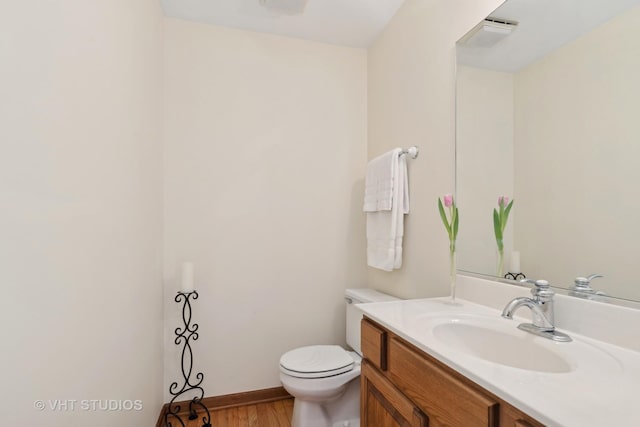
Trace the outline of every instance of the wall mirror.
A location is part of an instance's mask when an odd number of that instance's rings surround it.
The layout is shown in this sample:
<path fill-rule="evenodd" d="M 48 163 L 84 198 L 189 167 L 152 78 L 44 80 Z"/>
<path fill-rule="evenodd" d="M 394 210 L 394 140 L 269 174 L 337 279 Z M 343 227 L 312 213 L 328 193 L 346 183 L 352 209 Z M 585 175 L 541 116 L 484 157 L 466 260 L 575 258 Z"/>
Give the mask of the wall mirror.
<path fill-rule="evenodd" d="M 549 280 L 554 287 L 570 289 L 576 277 L 598 273 L 604 276 L 593 281 L 590 286 L 612 297 L 640 302 L 640 0 L 508 0 L 457 43 L 456 144 L 456 192 L 460 215 L 457 264 L 460 271 L 497 277 L 497 251 L 492 214 L 500 195 L 508 196 L 515 202 L 504 233 L 504 273 L 517 268 L 529 278 Z"/>

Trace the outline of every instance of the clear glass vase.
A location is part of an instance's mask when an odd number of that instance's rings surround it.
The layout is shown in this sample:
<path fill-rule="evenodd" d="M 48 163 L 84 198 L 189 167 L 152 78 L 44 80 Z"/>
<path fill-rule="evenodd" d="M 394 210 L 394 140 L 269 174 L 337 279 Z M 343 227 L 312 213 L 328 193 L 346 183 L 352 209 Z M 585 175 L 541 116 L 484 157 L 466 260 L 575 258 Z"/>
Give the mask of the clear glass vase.
<path fill-rule="evenodd" d="M 504 251 L 502 250 L 497 250 L 496 272 L 496 276 L 500 278 L 504 277 Z"/>
<path fill-rule="evenodd" d="M 456 294 L 456 259 L 455 250 L 450 250 L 450 269 L 449 273 L 450 277 L 450 282 L 451 300 L 455 302 Z"/>

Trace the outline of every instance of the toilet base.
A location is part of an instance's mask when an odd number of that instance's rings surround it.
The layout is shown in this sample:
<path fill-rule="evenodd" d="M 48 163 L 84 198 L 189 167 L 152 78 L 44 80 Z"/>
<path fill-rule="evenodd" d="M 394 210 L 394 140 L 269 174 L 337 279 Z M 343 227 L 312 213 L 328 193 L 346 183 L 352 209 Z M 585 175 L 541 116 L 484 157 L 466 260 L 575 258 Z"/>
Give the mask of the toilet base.
<path fill-rule="evenodd" d="M 332 427 L 360 427 L 360 420 L 361 419 L 357 418 L 356 419 L 344 420 L 340 420 L 334 423 Z"/>
<path fill-rule="evenodd" d="M 291 427 L 359 427 L 360 397 L 360 383 L 359 378 L 355 378 L 348 383 L 344 393 L 340 396 L 328 402 L 306 401 L 296 397 L 294 401 L 294 406 Z"/>

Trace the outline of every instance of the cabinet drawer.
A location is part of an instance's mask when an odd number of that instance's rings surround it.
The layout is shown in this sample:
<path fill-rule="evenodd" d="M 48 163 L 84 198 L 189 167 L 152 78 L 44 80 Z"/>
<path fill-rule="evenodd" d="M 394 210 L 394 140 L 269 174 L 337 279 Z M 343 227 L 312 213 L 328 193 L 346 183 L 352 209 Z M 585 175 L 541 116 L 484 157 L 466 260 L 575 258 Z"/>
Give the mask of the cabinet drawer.
<path fill-rule="evenodd" d="M 388 343 L 388 364 L 389 377 L 395 385 L 422 410 L 429 416 L 430 426 L 472 427 L 480 426 L 497 427 L 498 423 L 500 405 L 496 399 L 480 391 L 469 381 L 464 381 L 460 377 L 453 375 L 437 362 L 429 359 L 427 355 L 421 355 L 406 344 L 392 336 Z"/>
<path fill-rule="evenodd" d="M 361 321 L 361 345 L 363 356 L 368 359 L 375 366 L 384 371 L 387 369 L 387 341 L 386 343 L 387 333 L 367 319 L 366 318 Z"/>

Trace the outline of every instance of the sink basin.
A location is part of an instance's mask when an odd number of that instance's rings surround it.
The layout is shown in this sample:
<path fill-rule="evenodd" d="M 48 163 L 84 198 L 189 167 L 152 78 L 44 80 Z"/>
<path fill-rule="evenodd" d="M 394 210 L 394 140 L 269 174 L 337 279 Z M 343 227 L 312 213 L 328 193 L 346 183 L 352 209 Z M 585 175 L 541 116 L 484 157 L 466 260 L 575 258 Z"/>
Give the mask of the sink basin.
<path fill-rule="evenodd" d="M 560 355 L 543 345 L 540 340 L 545 338 L 538 338 L 530 334 L 517 330 L 512 322 L 508 322 L 515 331 L 506 331 L 488 326 L 472 324 L 458 320 L 440 324 L 433 328 L 433 335 L 444 344 L 466 354 L 495 363 L 522 369 L 551 373 L 566 373 L 572 370 L 571 365 Z"/>
<path fill-rule="evenodd" d="M 538 379 L 545 375 L 567 378 L 591 377 L 595 371 L 602 376 L 619 375 L 623 370 L 622 362 L 610 352 L 591 339 L 572 333 L 573 342 L 557 342 L 522 330 L 517 327 L 525 318 L 510 320 L 501 317 L 499 311 L 465 303 L 453 304 L 447 300 L 419 300 L 401 305 L 402 310 L 387 314 L 391 327 L 401 331 L 413 344 L 446 363 L 465 368 L 470 372 L 486 369 L 508 376 L 516 372 L 503 372 L 502 369 L 520 370 L 518 378 Z M 398 306 L 389 303 L 382 308 L 386 309 Z"/>

